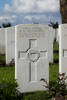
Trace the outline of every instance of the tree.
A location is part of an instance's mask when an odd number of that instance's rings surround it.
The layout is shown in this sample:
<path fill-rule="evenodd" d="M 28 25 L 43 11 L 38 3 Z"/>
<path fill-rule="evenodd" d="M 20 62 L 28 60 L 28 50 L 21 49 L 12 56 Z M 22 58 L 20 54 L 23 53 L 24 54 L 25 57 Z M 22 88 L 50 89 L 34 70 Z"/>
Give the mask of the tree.
<path fill-rule="evenodd" d="M 49 26 L 54 28 L 55 30 L 55 39 L 57 42 L 57 29 L 59 26 L 58 22 L 54 23 L 55 22 L 50 22 Z"/>
<path fill-rule="evenodd" d="M 55 22 L 50 22 L 49 26 L 55 28 L 53 29 L 57 29 L 59 25 L 58 22 L 54 23 Z"/>
<path fill-rule="evenodd" d="M 11 27 L 11 23 L 7 22 L 9 23 L 3 23 L 2 26 L 4 28 Z"/>

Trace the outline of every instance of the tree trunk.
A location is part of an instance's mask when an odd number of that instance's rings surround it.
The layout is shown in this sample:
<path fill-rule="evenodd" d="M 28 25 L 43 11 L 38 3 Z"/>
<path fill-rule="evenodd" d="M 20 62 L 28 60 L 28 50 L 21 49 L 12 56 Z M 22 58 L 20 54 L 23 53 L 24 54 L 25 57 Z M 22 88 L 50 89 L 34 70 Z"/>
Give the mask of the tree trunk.
<path fill-rule="evenodd" d="M 65 23 L 67 23 L 67 0 L 60 0 L 60 9 L 62 21 L 63 25 Z"/>

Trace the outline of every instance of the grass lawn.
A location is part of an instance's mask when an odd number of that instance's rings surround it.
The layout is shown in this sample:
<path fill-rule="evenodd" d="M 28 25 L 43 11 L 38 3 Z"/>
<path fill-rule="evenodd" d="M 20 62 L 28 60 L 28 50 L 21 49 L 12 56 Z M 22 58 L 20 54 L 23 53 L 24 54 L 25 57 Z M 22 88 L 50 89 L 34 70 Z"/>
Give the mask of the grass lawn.
<path fill-rule="evenodd" d="M 3 80 L 12 80 L 13 82 L 14 76 L 14 69 L 15 71 L 14 67 L 0 67 L 0 82 Z M 22 100 L 46 100 L 45 97 L 45 92 L 43 91 L 37 91 L 39 92 L 28 93 L 24 93 L 23 96 Z M 49 70 L 49 76 L 50 80 L 56 80 L 58 75 L 58 64 L 53 64 L 55 65 L 50 65 Z"/>
<path fill-rule="evenodd" d="M 50 65 L 49 68 L 49 79 L 52 80 L 56 80 L 58 76 L 58 64 L 53 64 L 55 65 Z"/>
<path fill-rule="evenodd" d="M 13 80 L 15 75 L 15 68 L 13 67 L 0 67 L 0 82 L 3 80 Z M 49 76 L 50 80 L 56 80 L 57 79 L 58 71 L 58 64 L 53 64 L 55 65 L 50 65 L 49 70 Z"/>
<path fill-rule="evenodd" d="M 3 80 L 13 80 L 14 78 L 15 73 L 15 69 L 13 65 L 13 67 L 7 66 L 9 67 L 0 67 L 0 82 Z M 33 93 L 29 93 L 25 94 L 27 93 L 23 94 L 23 100 L 45 100 L 45 93 L 43 92 L 37 92 Z M 49 69 L 49 79 L 52 80 L 56 80 L 58 75 L 58 70 L 59 66 L 58 68 L 58 62 L 56 63 L 50 64 Z M 54 51 L 58 51 L 58 44 L 57 46 L 55 41 L 54 43 Z M 58 52 L 54 52 L 54 59 L 58 59 Z"/>
<path fill-rule="evenodd" d="M 14 69 L 15 71 L 14 67 L 0 67 L 0 82 L 3 80 L 13 80 L 15 75 L 14 74 Z"/>

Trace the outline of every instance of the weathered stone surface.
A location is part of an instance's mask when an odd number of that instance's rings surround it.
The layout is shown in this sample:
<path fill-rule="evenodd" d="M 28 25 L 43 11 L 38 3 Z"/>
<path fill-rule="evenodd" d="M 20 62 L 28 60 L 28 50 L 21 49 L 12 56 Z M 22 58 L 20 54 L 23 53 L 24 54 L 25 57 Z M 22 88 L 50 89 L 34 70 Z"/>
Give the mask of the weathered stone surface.
<path fill-rule="evenodd" d="M 59 71 L 61 74 L 64 73 L 67 75 L 67 24 L 63 24 L 59 26 L 59 35 L 60 33 L 59 40 Z"/>
<path fill-rule="evenodd" d="M 49 41 L 49 36 L 48 36 L 50 31 L 48 27 L 49 26 L 40 25 L 41 24 L 37 25 L 34 24 L 30 25 L 20 25 L 15 27 L 15 33 L 16 31 L 15 36 L 15 78 L 16 78 L 19 85 L 18 89 L 19 89 L 20 92 L 28 92 L 40 90 L 44 90 L 47 88 L 43 87 L 44 83 L 45 82 L 40 81 L 42 77 L 43 79 L 44 77 L 47 81 L 48 83 L 49 81 L 49 61 L 48 57 Z"/>
<path fill-rule="evenodd" d="M 6 39 L 6 44 L 5 42 L 6 46 L 5 44 L 6 52 L 6 64 L 8 64 L 13 60 L 15 59 L 15 27 L 9 27 L 11 28 L 7 28 L 5 29 Z"/>
<path fill-rule="evenodd" d="M 6 64 L 9 64 L 12 60 L 12 59 L 16 58 L 14 57 L 15 53 L 14 55 L 15 51 L 15 28 L 13 27 L 8 28 L 4 29 L 6 30 L 6 44 L 5 42 L 6 46 L 5 44 L 6 50 Z M 48 35 L 49 37 L 49 41 L 48 39 L 49 43 L 49 53 L 48 51 L 49 58 L 49 62 L 52 63 L 53 63 L 53 43 L 55 36 L 55 30 L 53 28 L 49 27 L 48 26 L 48 30 L 50 30 L 48 34 L 50 35 Z M 26 27 L 23 31 L 24 33 L 28 32 L 30 35 L 32 32 L 34 37 L 35 33 L 36 35 L 37 29 L 38 31 L 37 27 L 36 29 L 29 30 L 28 31 L 28 27 L 26 30 Z M 45 28 L 45 27 L 43 24 L 44 30 Z M 35 30 L 36 32 L 34 33 L 33 33 L 34 31 Z M 32 25 L 31 23 L 30 27 Z M 39 32 L 41 31 L 40 29 Z M 45 30 L 43 31 L 45 32 Z M 39 33 L 39 35 L 40 35 L 40 34 Z"/>
<path fill-rule="evenodd" d="M 55 29 L 54 29 L 50 27 L 49 30 L 50 28 L 50 32 L 48 33 L 49 37 L 49 50 L 48 54 L 49 58 L 49 63 L 53 63 L 53 44 L 55 37 Z M 45 31 L 45 30 L 44 29 L 44 31 Z"/>
<path fill-rule="evenodd" d="M 67 23 L 67 0 L 60 0 L 60 10 L 62 19 L 62 23 Z"/>

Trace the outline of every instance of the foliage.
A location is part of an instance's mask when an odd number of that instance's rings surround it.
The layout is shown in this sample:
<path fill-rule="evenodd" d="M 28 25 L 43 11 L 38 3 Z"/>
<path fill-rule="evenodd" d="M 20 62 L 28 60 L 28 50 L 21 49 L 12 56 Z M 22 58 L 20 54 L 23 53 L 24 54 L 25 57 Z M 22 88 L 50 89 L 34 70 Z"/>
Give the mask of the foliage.
<path fill-rule="evenodd" d="M 54 29 L 58 28 L 59 25 L 58 22 L 54 23 L 55 22 L 50 22 L 49 26 L 54 28 Z"/>
<path fill-rule="evenodd" d="M 0 100 L 10 100 L 8 99 L 13 100 L 13 99 L 16 100 L 17 96 L 16 89 L 18 85 L 17 84 L 15 80 L 11 81 L 2 81 L 0 84 Z"/>
<path fill-rule="evenodd" d="M 0 82 L 4 80 L 7 81 L 7 80 L 10 81 L 10 80 L 13 81 L 15 73 L 15 69 L 14 66 L 10 67 L 9 65 L 8 67 L 6 66 L 7 67 L 1 66 L 0 67 Z"/>
<path fill-rule="evenodd" d="M 65 82 L 67 78 L 67 76 L 65 76 L 64 72 L 63 74 L 59 74 L 58 78 L 56 79 L 58 80 L 53 80 L 48 83 L 47 82 L 45 79 L 42 79 L 40 80 L 45 82 L 45 85 L 42 85 L 48 89 L 47 92 L 48 93 L 50 98 L 58 96 L 66 96 L 67 94 L 67 83 Z"/>
<path fill-rule="evenodd" d="M 5 54 L 0 54 L 0 66 L 5 66 L 6 64 L 5 58 Z"/>
<path fill-rule="evenodd" d="M 6 65 L 9 66 L 12 67 L 10 66 L 15 66 L 15 60 L 13 59 L 10 61 L 11 62 Z"/>
<path fill-rule="evenodd" d="M 4 23 L 2 24 L 3 28 L 11 27 L 11 23 L 7 22 L 9 23 Z"/>
<path fill-rule="evenodd" d="M 58 73 L 59 67 L 58 69 L 58 64 L 54 63 L 56 64 L 50 64 L 49 69 L 49 79 L 50 81 L 55 80 L 57 80 Z"/>

